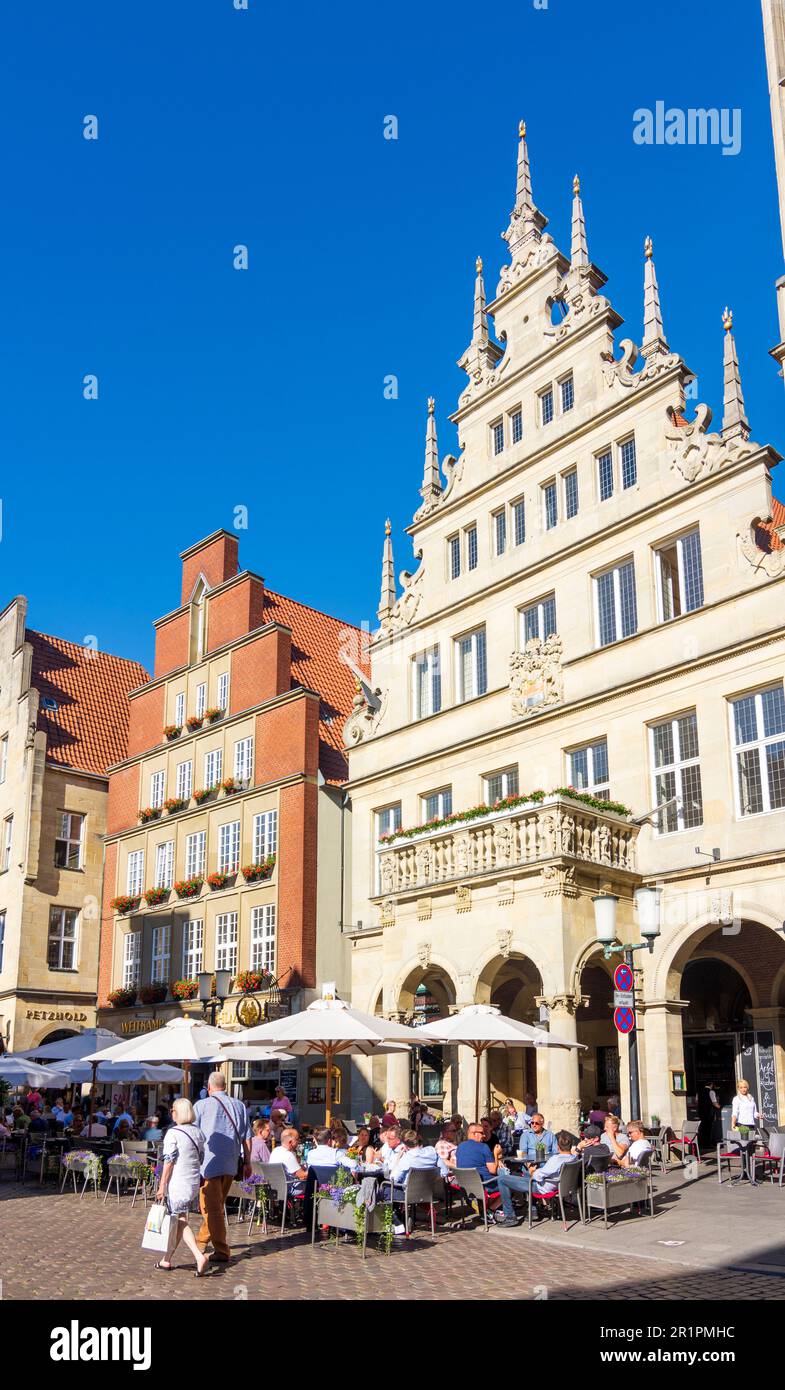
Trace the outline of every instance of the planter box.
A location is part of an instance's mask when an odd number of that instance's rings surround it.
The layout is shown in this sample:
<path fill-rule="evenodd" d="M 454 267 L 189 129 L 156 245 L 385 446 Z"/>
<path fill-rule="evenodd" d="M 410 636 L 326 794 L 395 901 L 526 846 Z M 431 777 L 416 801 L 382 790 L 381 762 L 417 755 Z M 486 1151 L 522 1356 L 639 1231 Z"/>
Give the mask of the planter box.
<path fill-rule="evenodd" d="M 599 1210 L 606 1213 L 640 1202 L 650 1203 L 650 1186 L 646 1177 L 621 1181 L 586 1184 L 586 1213 Z"/>
<path fill-rule="evenodd" d="M 356 1236 L 357 1228 L 355 1222 L 356 1207 L 353 1202 L 346 1202 L 342 1208 L 330 1198 L 316 1194 L 314 1198 L 316 1226 L 328 1226 L 333 1229 L 343 1231 Z M 377 1207 L 372 1211 L 365 1210 L 365 1236 L 373 1234 L 380 1235 L 384 1233 L 384 1219 L 382 1209 Z M 363 1259 L 365 1255 L 365 1249 L 363 1244 Z"/>

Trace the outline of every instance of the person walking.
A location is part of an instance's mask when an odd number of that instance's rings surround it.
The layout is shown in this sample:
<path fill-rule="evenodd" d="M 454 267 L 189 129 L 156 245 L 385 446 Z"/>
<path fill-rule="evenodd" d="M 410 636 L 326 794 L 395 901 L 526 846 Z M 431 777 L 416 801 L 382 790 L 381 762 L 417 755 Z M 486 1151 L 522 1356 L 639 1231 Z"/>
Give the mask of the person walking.
<path fill-rule="evenodd" d="M 164 1272 L 172 1270 L 172 1258 L 181 1238 L 193 1255 L 196 1263 L 196 1277 L 203 1277 L 209 1263 L 209 1256 L 199 1249 L 189 1223 L 188 1212 L 200 1189 L 201 1171 L 205 1148 L 205 1137 L 195 1123 L 195 1112 L 189 1099 L 182 1097 L 174 1101 L 173 1112 L 175 1123 L 167 1131 L 163 1149 L 163 1167 L 156 1195 L 157 1202 L 168 1201 L 171 1218 L 176 1224 L 174 1241 L 168 1252 L 153 1267 Z"/>
<path fill-rule="evenodd" d="M 210 1073 L 207 1084 L 208 1094 L 206 1099 L 197 1101 L 194 1107 L 195 1120 L 205 1139 L 204 1157 L 201 1168 L 202 1180 L 199 1196 L 203 1220 L 195 1241 L 202 1252 L 212 1243 L 211 1263 L 227 1264 L 230 1256 L 225 1217 L 225 1201 L 238 1170 L 238 1164 L 243 1158 L 243 1174 L 245 1178 L 251 1177 L 251 1129 L 246 1107 L 240 1100 L 226 1095 L 226 1079 L 221 1071 Z"/>

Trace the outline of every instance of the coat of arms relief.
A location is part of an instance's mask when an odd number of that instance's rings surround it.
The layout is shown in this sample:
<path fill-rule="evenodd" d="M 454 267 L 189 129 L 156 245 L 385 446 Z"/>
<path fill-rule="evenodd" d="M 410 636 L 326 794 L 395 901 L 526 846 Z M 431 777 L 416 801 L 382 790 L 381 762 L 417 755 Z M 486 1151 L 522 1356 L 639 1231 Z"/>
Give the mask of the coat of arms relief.
<path fill-rule="evenodd" d="M 527 642 L 522 652 L 514 651 L 510 658 L 510 692 L 513 713 L 523 717 L 536 713 L 546 707 L 563 703 L 562 640 L 554 633 L 544 639 L 534 637 Z"/>

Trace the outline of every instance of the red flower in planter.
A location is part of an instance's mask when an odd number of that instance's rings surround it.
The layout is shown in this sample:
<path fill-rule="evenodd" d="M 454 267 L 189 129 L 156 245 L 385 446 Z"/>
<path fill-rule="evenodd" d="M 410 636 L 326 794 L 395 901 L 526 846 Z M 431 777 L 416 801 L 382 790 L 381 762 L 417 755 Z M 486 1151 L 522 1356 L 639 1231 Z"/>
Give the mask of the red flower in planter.
<path fill-rule="evenodd" d="M 178 811 L 184 809 L 187 804 L 186 798 L 174 796 L 166 799 L 163 804 L 165 810 L 170 814 Z"/>
<path fill-rule="evenodd" d="M 268 856 L 262 861 L 244 866 L 241 871 L 247 883 L 250 882 L 264 880 L 271 876 L 276 860 L 276 855 L 274 854 Z"/>
<path fill-rule="evenodd" d="M 201 891 L 203 883 L 203 877 L 200 875 L 183 880 L 174 883 L 174 889 L 180 899 L 194 898 L 199 895 Z"/>
<path fill-rule="evenodd" d="M 234 777 L 228 777 L 222 781 L 221 786 L 225 793 L 228 795 L 240 789 L 238 782 L 236 781 Z"/>
<path fill-rule="evenodd" d="M 192 715 L 187 717 L 186 724 L 189 731 L 194 731 L 200 728 L 203 723 L 203 717 Z"/>
<path fill-rule="evenodd" d="M 167 983 L 161 982 L 156 983 L 143 986 L 139 989 L 138 994 L 139 1000 L 144 1004 L 148 1005 L 163 1002 L 166 998 L 169 987 Z"/>
<path fill-rule="evenodd" d="M 108 994 L 108 1001 L 112 1007 L 117 1008 L 131 1007 L 136 1002 L 137 992 L 135 989 L 125 988 L 118 988 Z"/>
<path fill-rule="evenodd" d="M 145 891 L 144 895 L 147 906 L 154 906 L 164 901 L 168 898 L 170 889 L 157 886 L 152 887 Z"/>
<path fill-rule="evenodd" d="M 165 739 L 170 741 L 177 738 L 181 733 L 182 726 L 173 724 L 164 726 L 163 731 Z"/>
<path fill-rule="evenodd" d="M 194 979 L 187 979 L 183 978 L 172 983 L 171 988 L 171 992 L 173 997 L 179 1000 L 191 1000 L 197 997 L 198 991 L 198 980 Z"/>
<path fill-rule="evenodd" d="M 140 901 L 140 896 L 121 895 L 111 900 L 110 906 L 115 912 L 123 914 L 134 911 L 138 908 Z"/>
<path fill-rule="evenodd" d="M 160 817 L 161 813 L 161 808 L 157 808 L 148 807 L 146 808 L 140 808 L 138 813 L 139 819 L 143 824 Z"/>
<path fill-rule="evenodd" d="M 224 887 L 228 881 L 229 877 L 228 873 L 224 871 L 215 871 L 207 876 L 207 882 L 211 889 L 219 889 Z"/>
<path fill-rule="evenodd" d="M 204 718 L 211 723 L 213 723 L 222 718 L 225 712 L 222 707 L 210 707 L 205 710 Z"/>

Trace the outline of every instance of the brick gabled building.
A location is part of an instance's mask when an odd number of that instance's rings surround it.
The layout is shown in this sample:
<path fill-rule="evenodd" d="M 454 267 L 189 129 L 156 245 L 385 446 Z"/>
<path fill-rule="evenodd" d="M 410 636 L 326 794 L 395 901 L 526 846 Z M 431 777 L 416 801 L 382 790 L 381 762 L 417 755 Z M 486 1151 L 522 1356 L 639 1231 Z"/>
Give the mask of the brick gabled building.
<path fill-rule="evenodd" d="M 342 728 L 355 694 L 355 681 L 342 656 L 358 661 L 359 630 L 267 589 L 261 576 L 238 568 L 238 537 L 221 530 L 183 552 L 180 606 L 157 620 L 154 677 L 131 693 L 127 757 L 112 769 L 110 779 L 99 988 L 101 1022 L 127 1035 L 157 1027 L 181 1011 L 201 1013 L 199 1001 L 177 1001 L 165 987 L 213 969 L 265 972 L 278 986 L 231 993 L 218 1020 L 224 1027 L 259 1021 L 271 1007 L 302 1008 L 324 979 L 345 981 L 341 887 L 347 876 Z M 246 1095 L 260 1094 L 279 1078 L 276 1070 L 234 1063 L 234 1079 L 246 1082 Z M 122 987 L 130 993 L 125 1007 L 111 1006 L 109 996 Z M 297 1098 L 301 1116 L 309 1078 L 304 1073 Z M 220 887 L 207 880 L 214 874 L 226 875 Z M 310 1090 L 317 1092 L 324 1081 L 312 1076 Z M 151 1003 L 150 990 L 166 997 Z M 294 1091 L 292 1070 L 284 1079 Z"/>

